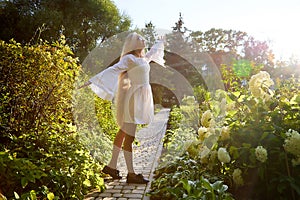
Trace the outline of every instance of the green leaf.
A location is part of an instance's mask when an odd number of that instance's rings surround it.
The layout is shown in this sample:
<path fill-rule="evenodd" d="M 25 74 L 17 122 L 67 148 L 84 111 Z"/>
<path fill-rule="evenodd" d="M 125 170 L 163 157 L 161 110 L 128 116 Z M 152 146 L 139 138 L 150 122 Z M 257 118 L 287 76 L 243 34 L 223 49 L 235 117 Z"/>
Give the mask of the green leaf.
<path fill-rule="evenodd" d="M 50 192 L 47 194 L 47 198 L 50 200 L 53 200 L 55 197 L 54 193 Z"/>
<path fill-rule="evenodd" d="M 239 154 L 238 148 L 237 148 L 234 146 L 230 146 L 229 151 L 230 155 L 234 158 L 232 159 L 236 159 L 240 156 L 240 152 Z"/>
<path fill-rule="evenodd" d="M 36 200 L 37 198 L 35 190 L 31 190 L 30 192 L 30 196 L 31 200 Z"/>
<path fill-rule="evenodd" d="M 246 148 L 251 148 L 251 144 L 247 143 L 243 143 L 242 146 Z"/>
<path fill-rule="evenodd" d="M 261 141 L 266 138 L 269 134 L 268 132 L 264 132 L 261 137 L 260 140 Z"/>
<path fill-rule="evenodd" d="M 184 179 L 180 181 L 183 185 L 183 188 L 188 192 L 186 193 L 190 194 L 191 188 L 190 181 L 185 179 Z"/>
<path fill-rule="evenodd" d="M 228 186 L 223 184 L 223 181 L 217 181 L 212 184 L 212 185 L 214 189 L 215 190 L 220 194 L 224 193 L 228 188 Z"/>
<path fill-rule="evenodd" d="M 201 181 L 204 187 L 205 188 L 212 192 L 213 192 L 213 188 L 209 181 L 207 180 L 209 179 L 203 178 L 202 177 Z"/>
<path fill-rule="evenodd" d="M 91 185 L 91 183 L 89 179 L 86 179 L 83 183 L 85 186 L 90 187 Z"/>
<path fill-rule="evenodd" d="M 291 104 L 300 104 L 300 95 L 295 95 L 291 98 L 290 103 Z"/>
<path fill-rule="evenodd" d="M 28 181 L 26 177 L 22 177 L 21 180 L 21 184 L 23 189 L 24 188 L 28 185 Z"/>
<path fill-rule="evenodd" d="M 241 93 L 242 92 L 237 91 L 236 92 L 232 92 L 233 95 L 237 98 L 239 98 Z"/>

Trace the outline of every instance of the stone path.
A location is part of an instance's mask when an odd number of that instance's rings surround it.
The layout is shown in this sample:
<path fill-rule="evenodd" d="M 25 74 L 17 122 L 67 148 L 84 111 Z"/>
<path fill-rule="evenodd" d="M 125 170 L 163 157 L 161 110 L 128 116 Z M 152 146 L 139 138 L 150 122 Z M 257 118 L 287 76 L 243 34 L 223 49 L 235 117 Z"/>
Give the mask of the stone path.
<path fill-rule="evenodd" d="M 123 178 L 121 180 L 107 181 L 105 185 L 106 185 L 106 190 L 102 193 L 96 190 L 86 195 L 85 200 L 140 200 L 144 200 L 151 199 L 145 194 L 150 190 L 151 182 L 153 178 L 153 173 L 157 165 L 157 162 L 161 154 L 162 148 L 162 140 L 164 136 L 166 129 L 169 113 L 170 109 L 163 108 L 155 116 L 154 121 L 146 127 L 139 130 L 136 136 L 139 145 L 134 145 L 133 150 L 134 162 L 134 168 L 136 173 L 142 173 L 144 177 L 149 179 L 151 181 L 147 184 L 127 184 L 126 181 L 127 170 L 123 154 L 121 151 L 118 162 L 118 168 Z"/>

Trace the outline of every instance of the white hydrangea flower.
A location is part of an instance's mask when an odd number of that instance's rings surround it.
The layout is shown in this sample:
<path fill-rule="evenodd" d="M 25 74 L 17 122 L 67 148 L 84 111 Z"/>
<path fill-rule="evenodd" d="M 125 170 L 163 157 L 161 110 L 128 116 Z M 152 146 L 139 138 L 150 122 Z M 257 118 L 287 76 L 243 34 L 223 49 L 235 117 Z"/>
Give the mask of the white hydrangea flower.
<path fill-rule="evenodd" d="M 242 176 L 242 171 L 238 168 L 234 170 L 232 175 L 234 183 L 238 186 L 240 186 L 244 185 L 244 182 Z"/>
<path fill-rule="evenodd" d="M 269 73 L 265 71 L 261 71 L 257 74 L 252 76 L 249 82 L 249 88 L 253 96 L 257 98 L 261 98 L 267 100 L 269 100 L 273 95 L 274 94 L 272 90 L 269 89 L 270 86 L 274 85 L 274 83 L 272 79 L 270 77 Z"/>
<path fill-rule="evenodd" d="M 203 142 L 204 141 L 211 136 L 216 134 L 215 128 L 211 128 L 201 127 L 198 129 L 198 132 L 199 140 Z M 215 142 L 217 142 L 216 140 Z"/>
<path fill-rule="evenodd" d="M 290 153 L 297 157 L 292 162 L 294 166 L 300 164 L 300 135 L 297 131 L 293 130 L 288 130 L 290 131 L 286 132 L 287 138 L 286 138 L 283 146 L 286 152 Z"/>
<path fill-rule="evenodd" d="M 189 105 L 193 105 L 197 102 L 196 101 L 194 96 L 187 96 L 185 99 L 186 104 Z"/>
<path fill-rule="evenodd" d="M 227 126 L 223 126 L 221 129 L 220 141 L 221 140 L 226 140 L 230 138 L 230 136 L 229 127 Z"/>
<path fill-rule="evenodd" d="M 206 146 L 205 145 L 201 147 L 200 150 L 200 162 L 203 164 L 208 162 L 208 157 L 210 153 L 210 149 Z"/>
<path fill-rule="evenodd" d="M 218 151 L 218 158 L 220 162 L 225 163 L 229 163 L 231 159 L 230 155 L 229 154 L 226 149 L 227 148 L 219 148 Z"/>
<path fill-rule="evenodd" d="M 209 130 L 205 127 L 203 127 L 201 126 L 198 130 L 198 132 L 199 140 L 203 141 L 205 139 L 206 135 L 206 134 L 208 131 Z"/>
<path fill-rule="evenodd" d="M 201 122 L 202 126 L 207 127 L 207 128 L 210 127 L 212 122 L 211 121 L 213 120 L 213 116 L 210 110 L 208 110 L 204 112 L 201 118 Z"/>
<path fill-rule="evenodd" d="M 296 158 L 298 159 L 292 159 L 292 164 L 293 166 L 300 165 L 300 157 Z"/>
<path fill-rule="evenodd" d="M 257 146 L 255 150 L 255 154 L 258 161 L 259 160 L 261 162 L 265 162 L 267 159 L 267 154 L 268 156 L 267 151 L 267 150 L 261 146 Z"/>

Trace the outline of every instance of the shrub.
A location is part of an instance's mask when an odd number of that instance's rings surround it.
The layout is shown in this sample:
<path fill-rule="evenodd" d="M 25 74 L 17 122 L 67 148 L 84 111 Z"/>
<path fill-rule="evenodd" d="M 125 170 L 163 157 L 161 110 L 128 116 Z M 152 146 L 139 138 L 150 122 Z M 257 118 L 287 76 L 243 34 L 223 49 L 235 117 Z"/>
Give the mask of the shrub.
<path fill-rule="evenodd" d="M 59 41 L 52 44 L 41 42 L 39 44 L 22 46 L 13 40 L 8 43 L 0 41 L 1 62 L 0 69 L 1 78 L 0 83 L 0 114 L 1 118 L 0 153 L 0 187 L 5 196 L 10 199 L 16 198 L 27 199 L 45 198 L 52 199 L 61 199 L 82 198 L 89 188 L 94 187 L 103 188 L 103 180 L 98 173 L 99 165 L 95 163 L 84 146 L 79 142 L 76 128 L 73 124 L 72 107 L 72 94 L 74 81 L 79 72 L 80 68 L 77 61 L 69 47 L 65 45 L 63 36 Z"/>
<path fill-rule="evenodd" d="M 160 159 L 160 162 L 155 172 L 154 180 L 151 185 L 151 190 L 149 193 L 152 199 L 218 199 L 222 200 L 226 199 L 231 200 L 232 198 L 230 193 L 228 193 L 228 186 L 226 185 L 216 177 L 209 176 L 205 171 L 205 170 L 198 160 L 199 149 L 198 148 L 199 144 L 195 127 L 197 127 L 199 122 L 198 107 L 193 97 L 185 97 L 183 100 L 183 105 L 179 108 L 175 106 L 170 113 L 169 124 L 167 132 L 169 135 L 165 136 L 168 140 L 165 139 L 165 152 Z"/>
<path fill-rule="evenodd" d="M 217 122 L 209 125 L 201 124 L 199 131 L 200 149 L 207 149 L 206 153 L 199 157 L 202 164 L 212 176 L 223 177 L 223 181 L 229 185 L 231 191 L 237 199 L 243 199 L 247 198 L 256 199 L 296 199 L 300 194 L 300 178 L 299 174 L 300 166 L 298 162 L 300 151 L 293 148 L 285 148 L 288 146 L 298 146 L 300 135 L 296 130 L 300 130 L 300 97 L 298 92 L 300 88 L 300 81 L 294 78 L 286 80 L 274 82 L 270 77 L 267 72 L 260 72 L 250 78 L 249 85 L 249 90 L 236 88 L 230 92 L 218 91 L 220 99 L 209 100 L 208 104 L 211 105 L 210 110 L 213 114 L 210 120 L 214 120 Z M 227 151 L 225 155 L 216 159 L 215 152 L 221 150 Z M 202 119 L 206 116 L 202 114 Z M 224 156 L 228 158 L 224 160 Z"/>
<path fill-rule="evenodd" d="M 300 195 L 300 132 L 300 97 L 299 93 L 300 87 L 300 79 L 294 77 L 284 80 L 272 80 L 267 72 L 259 72 L 250 78 L 243 77 L 243 87 L 239 87 L 240 79 L 231 74 L 231 82 L 227 82 L 232 88 L 228 91 L 219 90 L 215 92 L 204 95 L 205 99 L 200 105 L 198 136 L 189 123 L 178 124 L 179 128 L 172 130 L 173 135 L 165 146 L 169 149 L 161 158 L 161 162 L 156 171 L 155 179 L 152 183 L 151 197 L 155 199 L 161 196 L 167 199 L 176 199 L 180 198 L 193 199 L 212 199 L 212 192 L 204 193 L 211 187 L 207 185 L 220 184 L 222 188 L 228 188 L 221 198 L 252 199 L 297 199 Z M 186 122 L 186 117 L 195 122 L 193 114 L 183 114 L 183 122 Z M 194 110 L 184 107 L 177 112 L 190 112 Z M 180 152 L 179 156 L 173 152 Z"/>

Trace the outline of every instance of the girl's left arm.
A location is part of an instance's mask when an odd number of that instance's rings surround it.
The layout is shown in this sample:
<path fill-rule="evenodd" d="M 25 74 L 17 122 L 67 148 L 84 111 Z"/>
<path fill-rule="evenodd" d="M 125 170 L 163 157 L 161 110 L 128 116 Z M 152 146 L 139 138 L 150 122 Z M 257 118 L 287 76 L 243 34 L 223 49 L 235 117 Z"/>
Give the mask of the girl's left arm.
<path fill-rule="evenodd" d="M 164 55 L 164 41 L 163 39 L 159 39 L 157 43 L 152 46 L 150 50 L 146 53 L 145 57 L 148 62 L 151 63 L 149 62 L 153 61 L 165 67 L 164 62 L 165 64 Z"/>

